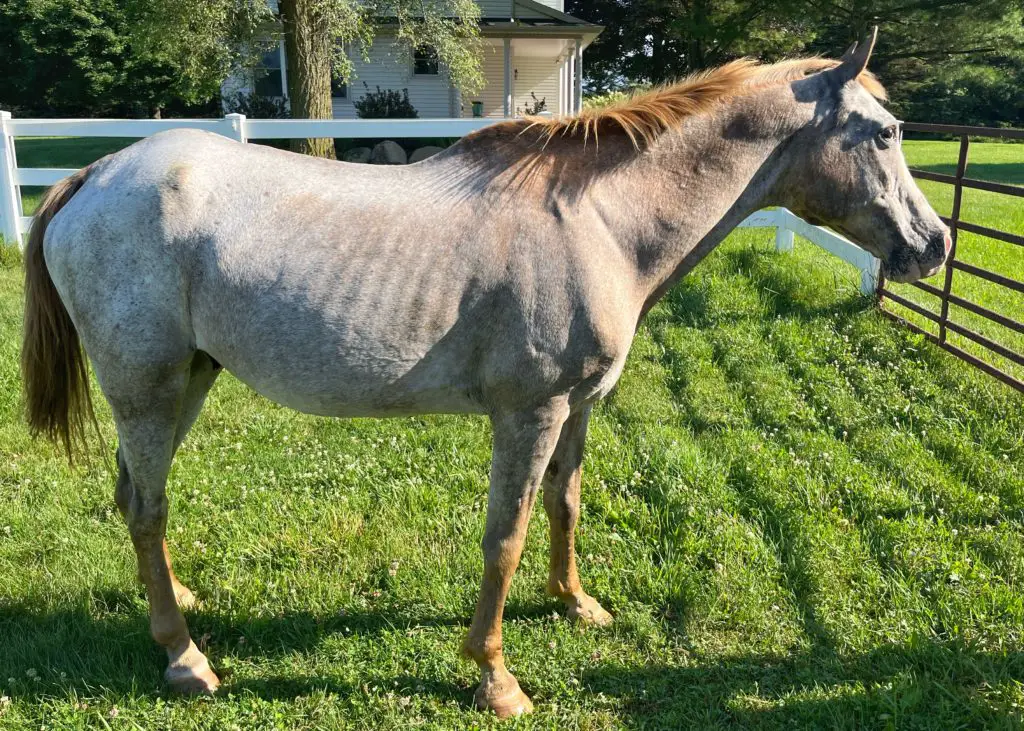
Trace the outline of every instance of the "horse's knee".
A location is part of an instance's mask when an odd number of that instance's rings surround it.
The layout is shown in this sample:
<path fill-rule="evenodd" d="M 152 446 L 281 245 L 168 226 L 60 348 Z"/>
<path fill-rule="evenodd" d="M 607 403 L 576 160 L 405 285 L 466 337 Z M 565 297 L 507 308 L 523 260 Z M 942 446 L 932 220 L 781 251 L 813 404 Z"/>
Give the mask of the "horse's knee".
<path fill-rule="evenodd" d="M 126 517 L 130 534 L 135 544 L 147 544 L 153 541 L 162 542 L 165 534 L 168 510 L 168 503 L 165 495 L 145 497 L 137 495 L 133 495 Z"/>

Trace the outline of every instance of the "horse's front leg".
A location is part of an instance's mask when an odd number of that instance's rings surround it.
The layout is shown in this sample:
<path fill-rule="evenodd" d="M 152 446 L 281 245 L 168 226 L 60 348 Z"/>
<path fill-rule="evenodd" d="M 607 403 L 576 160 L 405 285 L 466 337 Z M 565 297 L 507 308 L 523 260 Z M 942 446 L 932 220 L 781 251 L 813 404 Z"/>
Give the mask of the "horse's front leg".
<path fill-rule="evenodd" d="M 531 702 L 505 667 L 503 659 L 501 623 L 504 605 L 513 575 L 519 562 L 531 510 L 563 424 L 568 416 L 568 405 L 564 398 L 526 412 L 492 414 L 494 438 L 486 529 L 483 541 L 484 573 L 480 597 L 470 629 L 463 646 L 463 653 L 475 660 L 481 670 L 481 683 L 476 692 L 475 701 L 479 708 L 493 710 L 500 718 L 532 711 Z"/>
<path fill-rule="evenodd" d="M 553 455 L 545 473 L 543 503 L 549 519 L 550 553 L 548 592 L 565 603 L 569 617 L 586 624 L 604 626 L 612 623 L 612 616 L 593 598 L 582 589 L 576 567 L 574 539 L 575 528 L 579 517 L 582 465 L 584 447 L 591 408 L 587 407 L 569 416 L 563 427 Z"/>

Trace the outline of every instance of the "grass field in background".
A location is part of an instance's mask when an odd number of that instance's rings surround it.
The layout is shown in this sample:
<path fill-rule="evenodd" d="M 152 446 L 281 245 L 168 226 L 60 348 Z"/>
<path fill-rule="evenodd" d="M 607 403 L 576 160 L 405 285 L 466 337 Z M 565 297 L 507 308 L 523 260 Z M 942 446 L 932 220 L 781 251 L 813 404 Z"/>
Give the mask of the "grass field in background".
<path fill-rule="evenodd" d="M 565 621 L 542 591 L 547 572 L 546 517 L 537 509 L 505 615 L 505 658 L 537 705 L 534 716 L 502 724 L 470 707 L 478 673 L 456 654 L 477 598 L 490 440 L 487 420 L 468 416 L 346 421 L 307 417 L 269 403 L 223 375 L 171 472 L 169 539 L 178 573 L 203 602 L 187 619 L 225 683 L 214 699 L 178 699 L 161 687 L 164 658 L 148 637 L 147 612 L 126 530 L 112 502 L 113 479 L 97 446 L 92 465 L 71 472 L 53 448 L 29 439 L 20 417 L 18 362 L 22 291 L 17 263 L 0 268 L 0 728 L 559 728 L 1021 728 L 1024 709 L 1024 398 L 888 321 L 858 291 L 853 268 L 805 242 L 780 256 L 768 231 L 738 230 L 658 305 L 642 325 L 618 390 L 596 409 L 586 459 L 578 548 L 584 585 L 617 619 L 609 630 L 580 629 Z M 101 398 L 101 426 L 111 451 L 115 433 Z"/>

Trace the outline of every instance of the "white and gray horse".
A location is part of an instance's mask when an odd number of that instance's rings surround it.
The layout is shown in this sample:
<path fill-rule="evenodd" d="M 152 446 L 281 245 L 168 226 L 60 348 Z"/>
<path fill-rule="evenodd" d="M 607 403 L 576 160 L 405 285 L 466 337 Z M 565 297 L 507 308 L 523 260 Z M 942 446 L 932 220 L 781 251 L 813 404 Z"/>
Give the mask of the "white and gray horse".
<path fill-rule="evenodd" d="M 882 259 L 889 277 L 902 282 L 931 274 L 944 263 L 949 233 L 912 181 L 901 153 L 896 120 L 875 99 L 885 93 L 866 69 L 874 36 L 837 61 L 806 59 L 769 66 L 740 61 L 608 108 L 569 118 L 502 123 L 469 136 L 440 155 L 408 167 L 375 167 L 313 159 L 195 131 L 171 131 L 145 139 L 80 171 L 50 190 L 36 217 L 27 248 L 27 293 L 23 368 L 31 429 L 74 447 L 91 416 L 85 351 L 112 410 L 119 438 L 116 501 L 127 522 L 150 604 L 152 637 L 168 652 L 167 682 L 182 692 L 213 692 L 220 681 L 191 639 L 181 609 L 194 599 L 174 575 L 164 539 L 167 520 L 165 486 L 172 460 L 222 368 L 273 401 L 313 414 L 341 417 L 483 412 L 493 424 L 493 450 L 481 593 L 463 649 L 483 673 L 475 702 L 504 716 L 529 711 L 532 704 L 503 664 L 501 624 L 503 609 L 538 489 L 551 522 L 549 588 L 581 622 L 604 625 L 612 618 L 579 584 L 574 552 L 584 442 L 591 406 L 616 384 L 642 315 L 750 212 L 777 204 L 843 232 Z"/>

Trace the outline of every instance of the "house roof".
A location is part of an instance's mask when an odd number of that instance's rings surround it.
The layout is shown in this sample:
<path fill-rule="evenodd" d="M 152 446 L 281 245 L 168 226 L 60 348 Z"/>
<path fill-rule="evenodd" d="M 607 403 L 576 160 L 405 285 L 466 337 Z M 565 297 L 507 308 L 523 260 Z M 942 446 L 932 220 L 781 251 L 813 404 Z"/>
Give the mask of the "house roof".
<path fill-rule="evenodd" d="M 535 36 L 580 37 L 586 46 L 604 30 L 603 26 L 593 24 L 560 11 L 533 0 L 514 0 L 512 4 L 512 17 L 493 17 L 485 16 L 480 19 L 480 29 L 485 36 Z"/>

